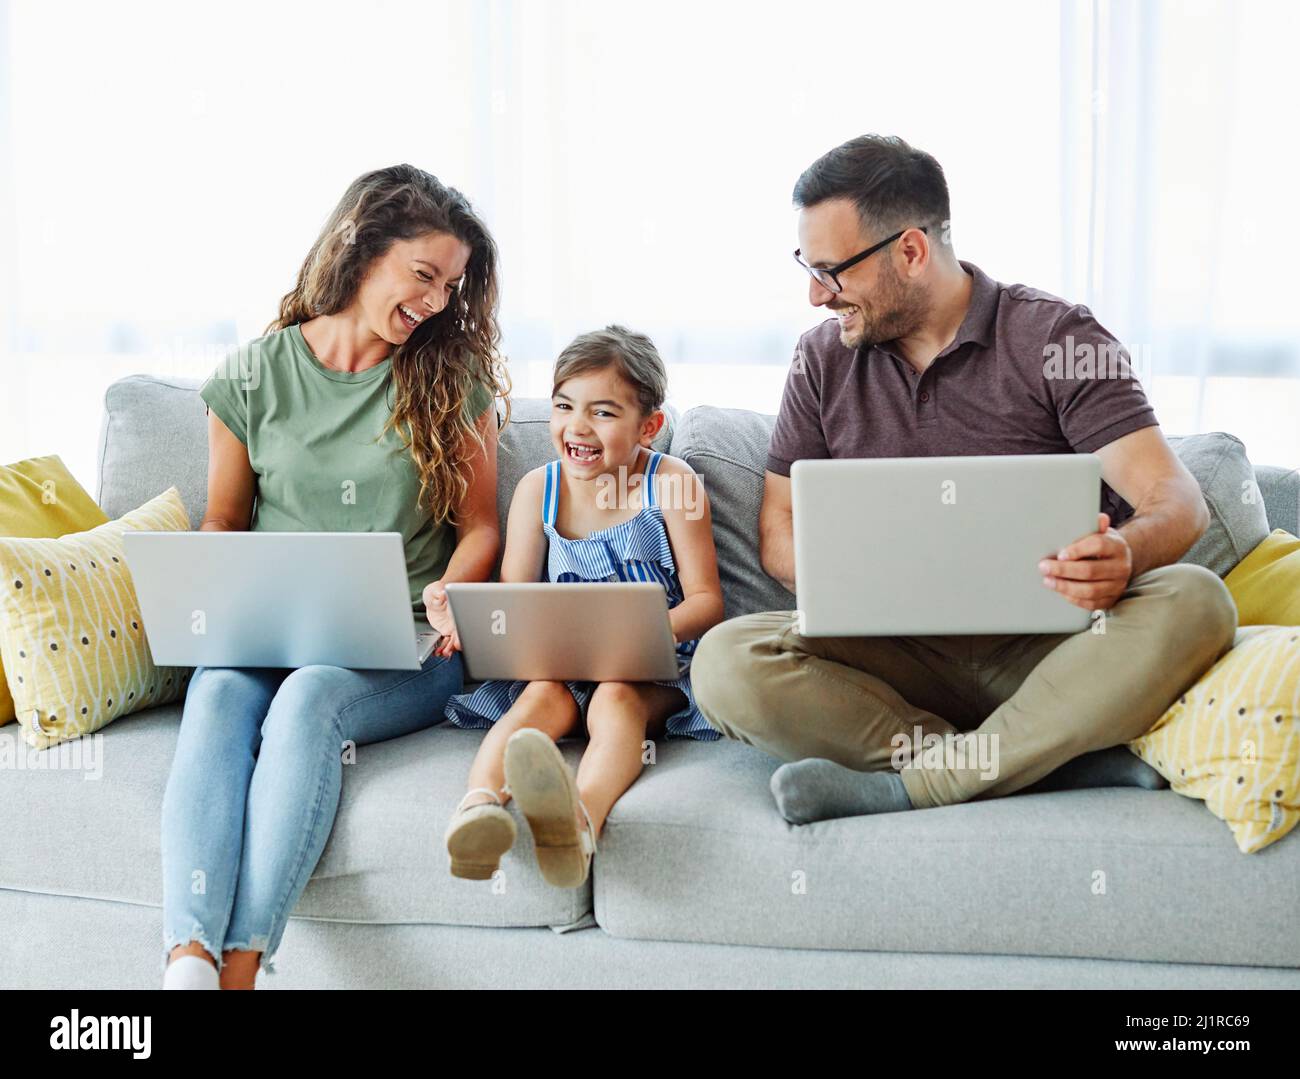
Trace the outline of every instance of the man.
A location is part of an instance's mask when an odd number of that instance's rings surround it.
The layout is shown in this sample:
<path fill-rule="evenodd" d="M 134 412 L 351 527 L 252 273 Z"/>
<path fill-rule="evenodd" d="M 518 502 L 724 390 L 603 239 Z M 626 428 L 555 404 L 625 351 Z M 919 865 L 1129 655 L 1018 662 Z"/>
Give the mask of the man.
<path fill-rule="evenodd" d="M 1174 564 L 1203 532 L 1210 518 L 1198 485 L 1171 450 L 1121 348 L 1086 308 L 1021 285 L 1002 285 L 955 256 L 950 241 L 946 178 L 936 159 L 896 138 L 863 135 L 823 155 L 795 185 L 800 261 L 811 276 L 809 300 L 834 316 L 801 337 L 769 448 L 760 526 L 760 555 L 765 572 L 795 590 L 790 465 L 801 458 L 918 456 L 1090 452 L 1100 457 L 1104 485 L 1097 529 L 1038 566 L 1045 584 L 1102 621 L 1079 633 L 977 636 L 814 638 L 799 635 L 795 611 L 754 614 L 721 623 L 702 638 L 692 664 L 693 690 L 704 714 L 719 731 L 784 759 L 771 784 L 779 809 L 791 823 L 950 804 L 1034 788 L 1159 783 L 1157 774 L 1122 746 L 1147 731 L 1169 705 L 1232 645 L 1236 612 L 1222 581 L 1200 566 Z M 992 746 L 995 769 L 984 754 L 924 751 L 974 738 Z M 1063 353 L 1090 354 L 1110 363 L 1062 364 Z"/>

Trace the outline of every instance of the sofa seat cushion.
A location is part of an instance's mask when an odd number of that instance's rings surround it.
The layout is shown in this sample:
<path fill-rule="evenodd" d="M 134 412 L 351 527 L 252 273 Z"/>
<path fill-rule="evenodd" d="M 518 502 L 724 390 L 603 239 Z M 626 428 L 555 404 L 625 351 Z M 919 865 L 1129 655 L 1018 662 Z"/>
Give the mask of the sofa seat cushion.
<path fill-rule="evenodd" d="M 801 948 L 1086 957 L 1197 963 L 1300 967 L 1300 842 L 1289 838 L 1250 858 L 1240 855 L 1227 829 L 1199 804 L 1173 792 L 1114 788 L 1013 796 L 925 810 L 790 826 L 776 813 L 767 782 L 779 762 L 741 743 L 670 743 L 658 747 L 658 757 L 610 814 L 595 865 L 596 922 L 615 937 Z"/>
<path fill-rule="evenodd" d="M 345 766 L 342 798 L 333 833 L 294 915 L 361 923 L 424 923 L 475 926 L 569 926 L 590 912 L 590 885 L 569 892 L 549 887 L 538 874 L 527 824 L 519 817 L 519 837 L 496 882 L 469 882 L 450 877 L 442 837 L 482 735 L 444 725 L 390 741 L 357 747 L 356 761 Z M 12 728 L 0 730 L 0 752 L 5 761 L 0 788 L 0 816 L 9 823 L 0 850 L 0 888 L 161 906 L 160 810 L 181 716 L 180 703 L 154 708 L 118 719 L 107 731 L 40 752 L 28 749 Z M 579 745 L 565 742 L 566 757 L 576 766 Z"/>

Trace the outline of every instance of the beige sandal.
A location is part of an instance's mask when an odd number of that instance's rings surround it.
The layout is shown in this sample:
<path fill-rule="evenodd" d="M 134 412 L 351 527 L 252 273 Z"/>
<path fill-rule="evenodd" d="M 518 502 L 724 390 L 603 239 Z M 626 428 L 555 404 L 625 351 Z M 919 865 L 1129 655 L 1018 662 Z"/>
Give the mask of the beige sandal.
<path fill-rule="evenodd" d="M 532 832 L 540 871 L 546 882 L 558 887 L 577 888 L 587 880 L 596 844 L 595 835 L 589 815 L 579 796 L 573 776 L 553 740 L 541 731 L 525 727 L 510 737 L 505 752 L 505 773 L 509 788 Z M 585 829 L 580 828 L 576 817 L 580 810 L 586 823 Z"/>
<path fill-rule="evenodd" d="M 501 857 L 514 846 L 517 830 L 513 817 L 504 808 L 497 793 L 487 788 L 474 788 L 466 793 L 457 806 L 445 835 L 445 843 L 450 859 L 450 871 L 454 877 L 472 880 L 489 880 L 497 870 Z M 465 808 L 465 801 L 475 794 L 488 794 L 494 803 L 481 803 Z"/>

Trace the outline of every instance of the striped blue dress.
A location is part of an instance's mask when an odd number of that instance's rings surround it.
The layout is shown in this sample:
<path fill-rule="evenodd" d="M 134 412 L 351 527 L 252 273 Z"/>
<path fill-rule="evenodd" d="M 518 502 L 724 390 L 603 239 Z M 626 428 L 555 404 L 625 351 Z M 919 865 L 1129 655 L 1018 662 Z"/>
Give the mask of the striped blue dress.
<path fill-rule="evenodd" d="M 684 598 L 662 511 L 655 494 L 654 477 L 663 454 L 652 451 L 644 473 L 642 509 L 631 519 L 595 532 L 584 539 L 563 538 L 555 529 L 561 485 L 560 460 L 546 465 L 542 528 L 548 540 L 547 579 L 552 582 L 659 582 L 666 590 L 670 609 Z M 505 714 L 528 683 L 524 681 L 492 680 L 470 692 L 453 696 L 446 705 L 446 716 L 455 726 L 471 729 L 487 729 Z M 697 705 L 690 686 L 689 667 L 698 642 L 693 640 L 676 644 L 679 675 L 676 679 L 655 683 L 680 689 L 686 698 L 686 706 L 666 720 L 667 736 L 710 741 L 720 738 L 720 733 L 710 726 Z M 584 718 L 597 683 L 568 681 L 568 685 Z"/>

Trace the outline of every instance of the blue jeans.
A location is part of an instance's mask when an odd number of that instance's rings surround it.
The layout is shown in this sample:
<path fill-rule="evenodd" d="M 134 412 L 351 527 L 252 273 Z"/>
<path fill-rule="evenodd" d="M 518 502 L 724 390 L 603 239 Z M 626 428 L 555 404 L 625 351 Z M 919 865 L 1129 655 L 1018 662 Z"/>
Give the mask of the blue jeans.
<path fill-rule="evenodd" d="M 447 658 L 430 655 L 419 671 L 354 670 L 320 664 L 297 669 L 197 667 L 189 683 L 177 747 L 162 806 L 161 841 L 163 868 L 164 959 L 176 945 L 199 942 L 220 967 L 223 950 L 262 951 L 261 968 L 268 972 L 287 922 L 325 847 L 339 804 L 344 756 L 349 746 L 390 739 L 441 723 L 448 698 L 463 689 L 463 666 L 459 652 Z"/>

